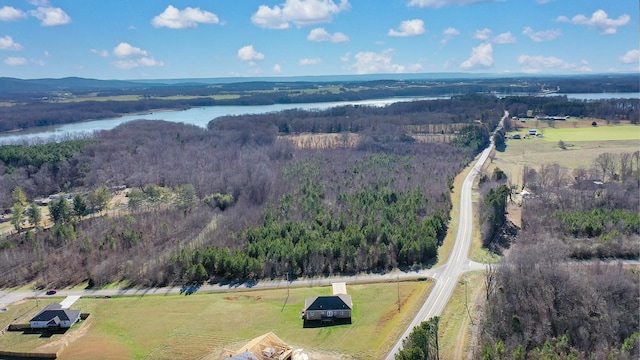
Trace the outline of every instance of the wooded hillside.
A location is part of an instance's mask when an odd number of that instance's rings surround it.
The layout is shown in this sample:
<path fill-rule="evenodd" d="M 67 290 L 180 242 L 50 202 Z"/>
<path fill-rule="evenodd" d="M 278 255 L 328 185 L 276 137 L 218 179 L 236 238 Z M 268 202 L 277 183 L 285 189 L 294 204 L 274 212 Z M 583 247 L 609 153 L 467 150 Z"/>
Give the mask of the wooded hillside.
<path fill-rule="evenodd" d="M 48 230 L 29 228 L 0 242 L 0 272 L 5 286 L 33 281 L 60 286 L 90 279 L 92 286 L 123 280 L 142 285 L 164 285 L 211 279 L 247 279 L 290 275 L 305 276 L 387 270 L 397 266 L 418 266 L 435 260 L 436 250 L 446 230 L 450 205 L 449 193 L 453 178 L 488 141 L 488 129 L 494 127 L 503 113 L 494 97 L 466 96 L 452 102 L 427 101 L 381 108 L 347 107 L 324 112 L 294 112 L 222 119 L 211 123 L 209 129 L 158 121 L 136 121 L 99 134 L 92 142 L 82 143 L 71 157 L 41 164 L 38 169 L 19 159 L 3 165 L 2 190 L 20 187 L 29 199 L 63 190 L 77 193 L 89 200 L 98 187 L 128 186 L 129 207 L 101 217 L 102 209 L 88 216 L 82 210 Z M 296 148 L 281 128 L 286 124 L 328 133 L 333 125 L 360 135 L 356 146 L 319 151 Z M 408 131 L 413 126 L 436 123 L 456 124 L 451 129 L 452 142 L 417 143 Z M 2 200 L 9 207 L 13 200 L 8 192 Z"/>

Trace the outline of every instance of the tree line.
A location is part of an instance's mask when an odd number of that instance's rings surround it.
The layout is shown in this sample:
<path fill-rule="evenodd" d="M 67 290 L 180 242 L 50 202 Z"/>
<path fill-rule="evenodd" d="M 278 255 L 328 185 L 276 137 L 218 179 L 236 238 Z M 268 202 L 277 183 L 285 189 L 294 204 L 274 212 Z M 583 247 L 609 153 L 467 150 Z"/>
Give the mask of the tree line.
<path fill-rule="evenodd" d="M 525 199 L 522 206 L 522 227 L 499 267 L 491 267 L 486 274 L 486 305 L 481 327 L 482 350 L 477 357 L 484 359 L 582 359 L 601 358 L 634 359 L 640 355 L 640 339 L 637 326 L 640 321 L 638 292 L 640 287 L 636 270 L 619 264 L 593 261 L 579 262 L 585 259 L 636 258 L 640 256 L 637 245 L 640 238 L 638 206 L 640 202 L 640 174 L 635 160 L 636 154 L 623 153 L 605 155 L 595 161 L 590 169 L 577 168 L 570 173 L 557 164 L 546 164 L 535 169 L 525 168 L 523 182 L 533 195 Z M 609 174 L 605 183 L 602 179 L 604 163 Z M 602 160 L 611 160 L 616 166 Z"/>

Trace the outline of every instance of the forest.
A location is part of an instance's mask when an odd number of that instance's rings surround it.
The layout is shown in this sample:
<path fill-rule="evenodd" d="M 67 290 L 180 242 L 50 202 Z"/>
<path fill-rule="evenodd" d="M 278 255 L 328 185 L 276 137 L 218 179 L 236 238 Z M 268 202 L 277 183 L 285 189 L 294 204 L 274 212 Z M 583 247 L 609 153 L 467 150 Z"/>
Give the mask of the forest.
<path fill-rule="evenodd" d="M 637 259 L 640 255 L 640 213 L 637 208 L 640 203 L 640 152 L 616 154 L 601 153 L 590 168 L 578 168 L 570 173 L 556 164 L 545 164 L 537 168 L 524 169 L 524 185 L 534 194 L 523 201 L 522 209 L 522 226 L 499 266 L 491 268 L 486 275 L 486 305 L 481 327 L 482 359 L 590 359 L 597 358 L 636 359 L 640 353 L 640 336 L 638 331 L 640 302 L 637 295 L 640 290 L 637 268 L 605 260 L 614 259 Z"/>
<path fill-rule="evenodd" d="M 30 208 L 33 199 L 62 191 L 73 194 L 71 201 L 57 200 L 48 206 L 54 225 L 32 224 L 28 213 L 19 232 L 0 240 L 2 287 L 34 281 L 46 286 L 62 286 L 88 281 L 93 287 L 120 281 L 146 286 L 280 277 L 287 273 L 293 276 L 348 274 L 363 271 L 384 271 L 397 267 L 423 266 L 436 260 L 437 248 L 447 230 L 452 178 L 489 142 L 489 130 L 496 126 L 503 112 L 496 97 L 463 96 L 453 101 L 426 101 L 397 104 L 382 108 L 353 106 L 318 112 L 293 111 L 276 114 L 223 118 L 210 123 L 208 129 L 160 121 L 136 121 L 96 134 L 93 138 L 45 145 L 0 147 L 0 154 L 7 154 L 0 166 L 1 202 L 4 208 Z M 288 138 L 291 131 L 332 132 L 337 128 L 357 134 L 359 141 L 353 146 L 313 150 L 297 148 Z M 127 186 L 127 206 L 102 217 L 106 210 L 100 205 L 105 189 L 120 189 Z M 412 138 L 418 127 L 427 132 L 430 124 L 440 124 L 437 137 L 447 128 L 450 141 L 424 142 Z M 40 163 L 39 153 L 61 153 L 59 157 Z M 18 187 L 28 202 L 13 194 Z"/>
<path fill-rule="evenodd" d="M 298 82 L 254 81 L 209 84 L 204 79 L 182 84 L 140 83 L 117 81 L 103 81 L 75 78 L 38 80 L 0 79 L 0 100 L 4 101 L 5 106 L 0 106 L 0 132 L 117 117 L 125 114 L 140 113 L 161 109 L 178 110 L 204 106 L 231 105 L 258 105 L 350 101 L 396 97 L 429 96 L 453 96 L 472 93 L 501 94 L 515 97 L 507 107 L 511 114 L 520 115 L 523 104 L 516 99 L 529 97 L 521 94 L 536 94 L 542 89 L 561 89 L 563 93 L 640 92 L 640 85 L 636 75 L 619 74 L 606 76 L 493 78 L 479 79 L 461 78 L 363 81 L 355 79 L 340 81 L 315 82 L 303 81 Z M 638 123 L 638 101 L 614 99 L 608 103 L 581 101 L 572 101 L 568 105 L 566 97 L 552 101 L 539 97 L 544 106 L 536 110 L 551 116 L 559 115 L 582 116 L 589 113 L 605 118 L 609 117 L 611 109 L 616 111 L 611 120 L 622 117 Z M 114 100 L 118 96 L 124 96 L 128 99 Z M 527 99 L 525 103 L 531 104 L 532 99 Z"/>

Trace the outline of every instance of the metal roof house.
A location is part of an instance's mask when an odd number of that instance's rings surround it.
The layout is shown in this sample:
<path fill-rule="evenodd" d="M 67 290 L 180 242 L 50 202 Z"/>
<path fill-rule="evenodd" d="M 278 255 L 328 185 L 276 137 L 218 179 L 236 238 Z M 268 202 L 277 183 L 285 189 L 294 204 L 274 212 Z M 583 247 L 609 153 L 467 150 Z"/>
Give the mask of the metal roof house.
<path fill-rule="evenodd" d="M 346 293 L 346 287 L 345 283 L 336 283 L 331 285 L 333 286 L 333 295 L 329 296 L 319 296 L 305 299 L 305 306 L 302 312 L 302 317 L 305 322 L 310 321 L 320 321 L 324 323 L 332 323 L 336 321 L 350 323 L 351 321 L 353 304 L 351 296 Z"/>
<path fill-rule="evenodd" d="M 32 329 L 53 328 L 69 328 L 80 319 L 81 314 L 79 310 L 73 310 L 62 308 L 62 305 L 57 303 L 52 303 L 48 305 L 34 317 L 30 321 L 30 326 Z"/>

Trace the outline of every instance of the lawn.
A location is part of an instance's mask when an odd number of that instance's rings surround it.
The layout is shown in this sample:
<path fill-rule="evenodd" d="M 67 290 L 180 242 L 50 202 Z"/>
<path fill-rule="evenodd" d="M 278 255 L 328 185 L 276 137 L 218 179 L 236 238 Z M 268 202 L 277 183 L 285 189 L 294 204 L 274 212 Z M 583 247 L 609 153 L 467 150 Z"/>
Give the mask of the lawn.
<path fill-rule="evenodd" d="M 34 351 L 49 353 L 55 353 L 58 349 L 54 343 L 63 337 L 63 335 L 54 335 L 51 337 L 42 337 L 38 334 L 25 334 L 22 332 L 5 332 L 0 338 L 0 350 L 19 352 L 29 352 Z M 0 312 L 0 329 L 4 329 L 10 324 L 28 324 L 30 319 L 34 316 L 47 305 L 55 301 L 62 301 L 59 299 L 49 298 L 44 299 L 24 301 L 12 304 L 5 307 Z M 53 345 L 53 348 L 49 346 Z"/>
<path fill-rule="evenodd" d="M 601 125 L 596 127 L 592 126 L 562 127 L 551 127 L 545 126 L 537 131 L 542 132 L 544 141 L 556 143 L 560 140 L 567 142 L 584 142 L 607 141 L 635 140 L 640 141 L 640 126 L 627 124 L 621 125 Z M 522 135 L 528 134 L 528 130 L 524 128 L 524 131 L 513 132 Z"/>
<path fill-rule="evenodd" d="M 250 339 L 271 331 L 290 345 L 317 353 L 327 354 L 328 359 L 343 354 L 357 358 L 377 359 L 382 358 L 403 330 L 428 294 L 433 284 L 431 281 L 408 281 L 399 283 L 402 306 L 402 312 L 397 311 L 398 283 L 347 285 L 354 302 L 353 324 L 319 328 L 303 328 L 300 313 L 306 297 L 331 294 L 331 287 L 291 288 L 287 303 L 287 289 L 261 290 L 229 293 L 132 297 L 117 297 L 106 299 L 82 298 L 73 307 L 91 313 L 82 336 L 68 346 L 61 354 L 60 359 L 103 358 L 138 358 L 153 359 L 198 358 L 212 354 L 216 357 L 224 349 L 236 349 Z"/>

